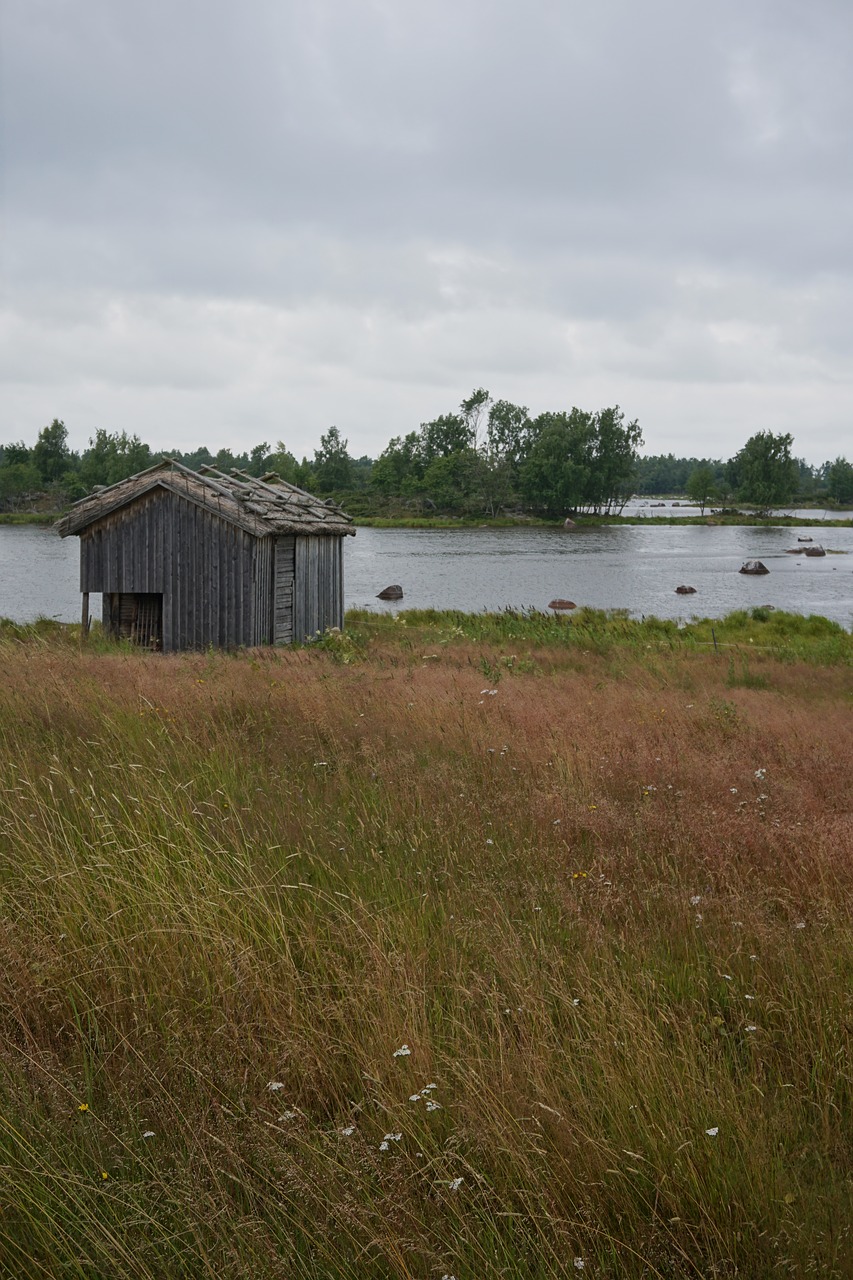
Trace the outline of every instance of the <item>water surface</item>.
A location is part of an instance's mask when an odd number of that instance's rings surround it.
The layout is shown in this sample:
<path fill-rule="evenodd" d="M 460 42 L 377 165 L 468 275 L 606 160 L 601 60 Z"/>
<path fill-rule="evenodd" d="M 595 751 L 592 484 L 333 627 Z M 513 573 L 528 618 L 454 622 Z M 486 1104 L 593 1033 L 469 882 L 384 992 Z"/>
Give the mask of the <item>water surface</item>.
<path fill-rule="evenodd" d="M 735 609 L 767 604 L 805 614 L 820 614 L 853 627 L 853 529 L 621 525 L 574 530 L 524 529 L 407 530 L 361 528 L 345 545 L 345 591 L 347 607 L 457 609 L 470 612 L 531 607 L 542 609 L 555 597 L 569 598 L 582 606 L 626 609 L 638 616 L 650 614 L 677 619 L 697 615 L 719 617 Z M 78 539 L 60 539 L 53 530 L 35 526 L 0 526 L 0 615 L 25 623 L 41 616 L 76 622 L 80 616 Z M 848 553 L 817 558 L 785 554 L 805 535 L 827 547 Z M 394 582 L 404 587 L 404 598 L 399 606 L 376 600 L 377 592 Z M 743 561 L 760 558 L 771 572 L 757 579 L 737 573 Z M 698 594 L 684 597 L 674 594 L 678 584 L 695 586 Z M 100 617 L 100 595 L 89 599 L 93 615 Z"/>

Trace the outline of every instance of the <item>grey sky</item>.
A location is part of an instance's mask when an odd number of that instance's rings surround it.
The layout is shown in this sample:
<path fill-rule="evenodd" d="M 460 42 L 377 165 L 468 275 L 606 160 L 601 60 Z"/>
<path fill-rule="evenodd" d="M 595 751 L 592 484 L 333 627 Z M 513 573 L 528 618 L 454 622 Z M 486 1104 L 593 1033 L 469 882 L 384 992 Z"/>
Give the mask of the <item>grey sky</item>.
<path fill-rule="evenodd" d="M 729 456 L 757 429 L 792 431 L 796 453 L 814 462 L 853 452 L 851 229 L 853 225 L 853 6 L 846 0 L 524 0 L 433 0 L 429 6 L 378 0 L 6 0 L 2 37 L 4 246 L 1 441 L 34 436 L 54 416 L 62 417 L 77 448 L 99 427 L 136 432 L 155 447 L 248 447 L 263 439 L 309 455 L 334 422 L 355 454 L 377 454 L 391 438 L 454 406 L 476 385 L 539 410 L 618 404 L 643 427 L 647 452 Z"/>

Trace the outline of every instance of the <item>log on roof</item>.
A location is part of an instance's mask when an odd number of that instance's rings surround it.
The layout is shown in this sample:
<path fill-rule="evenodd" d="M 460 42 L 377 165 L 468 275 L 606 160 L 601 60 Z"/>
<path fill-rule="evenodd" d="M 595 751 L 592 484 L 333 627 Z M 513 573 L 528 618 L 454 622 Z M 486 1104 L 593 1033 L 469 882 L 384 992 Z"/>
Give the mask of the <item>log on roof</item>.
<path fill-rule="evenodd" d="M 213 510 L 223 518 L 258 536 L 273 534 L 316 534 L 338 536 L 355 533 L 350 518 L 338 507 L 314 496 L 269 473 L 260 479 L 241 472 L 223 473 L 209 466 L 195 472 L 174 461 L 166 460 L 115 484 L 102 489 L 77 502 L 55 526 L 62 537 L 75 534 L 158 487 L 178 493 L 200 506 Z"/>

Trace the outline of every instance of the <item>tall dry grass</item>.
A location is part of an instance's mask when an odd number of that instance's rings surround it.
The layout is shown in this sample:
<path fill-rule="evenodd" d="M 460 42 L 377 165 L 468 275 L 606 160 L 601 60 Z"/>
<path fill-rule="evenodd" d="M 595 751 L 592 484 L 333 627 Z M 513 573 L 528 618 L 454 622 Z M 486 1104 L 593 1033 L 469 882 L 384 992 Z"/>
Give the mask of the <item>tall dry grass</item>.
<path fill-rule="evenodd" d="M 2 1067 L 0 1273 L 5 1276 L 454 1277 L 851 1275 L 851 1185 L 851 687 L 849 669 L 753 658 L 746 688 L 724 655 L 521 646 L 515 654 L 458 636 L 442 647 L 413 627 L 348 649 L 175 657 L 74 651 L 49 639 L 0 646 L 0 1015 Z"/>

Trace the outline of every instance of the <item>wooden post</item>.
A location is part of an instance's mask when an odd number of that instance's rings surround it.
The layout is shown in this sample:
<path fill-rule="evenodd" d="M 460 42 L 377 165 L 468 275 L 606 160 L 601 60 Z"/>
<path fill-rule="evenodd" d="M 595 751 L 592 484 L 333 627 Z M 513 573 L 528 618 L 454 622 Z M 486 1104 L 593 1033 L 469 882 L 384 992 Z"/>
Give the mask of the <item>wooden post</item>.
<path fill-rule="evenodd" d="M 82 592 L 82 599 L 81 639 L 81 644 L 85 643 L 87 639 L 89 630 L 89 592 Z"/>

